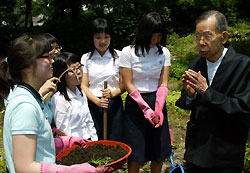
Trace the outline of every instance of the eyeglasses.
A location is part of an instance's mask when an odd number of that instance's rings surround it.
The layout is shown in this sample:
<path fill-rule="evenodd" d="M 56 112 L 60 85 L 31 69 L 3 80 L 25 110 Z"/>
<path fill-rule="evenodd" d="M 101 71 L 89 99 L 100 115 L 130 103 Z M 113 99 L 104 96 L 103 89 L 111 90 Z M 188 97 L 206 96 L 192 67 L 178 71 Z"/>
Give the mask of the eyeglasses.
<path fill-rule="evenodd" d="M 40 58 L 45 58 L 51 60 L 52 59 L 51 55 L 42 55 L 44 56 L 40 56 Z"/>
<path fill-rule="evenodd" d="M 82 64 L 77 65 L 79 66 L 71 66 L 70 69 L 72 69 L 67 72 L 71 72 L 76 73 L 78 69 L 79 70 L 82 70 L 82 67 L 85 65 Z"/>
<path fill-rule="evenodd" d="M 52 49 L 57 49 L 58 50 L 59 48 L 60 52 L 62 50 L 62 46 L 57 46 Z"/>
<path fill-rule="evenodd" d="M 203 37 L 203 41 L 206 42 L 210 42 L 214 40 L 216 37 L 217 39 L 218 34 L 216 34 L 216 35 L 209 31 L 208 32 L 200 33 L 196 32 L 195 35 L 196 42 L 199 42 Z"/>
<path fill-rule="evenodd" d="M 56 46 L 58 47 L 54 47 L 49 53 L 50 55 L 54 57 L 56 55 L 60 54 L 61 50 L 62 50 L 62 46 Z M 60 51 L 60 52 L 59 53 L 59 51 Z"/>

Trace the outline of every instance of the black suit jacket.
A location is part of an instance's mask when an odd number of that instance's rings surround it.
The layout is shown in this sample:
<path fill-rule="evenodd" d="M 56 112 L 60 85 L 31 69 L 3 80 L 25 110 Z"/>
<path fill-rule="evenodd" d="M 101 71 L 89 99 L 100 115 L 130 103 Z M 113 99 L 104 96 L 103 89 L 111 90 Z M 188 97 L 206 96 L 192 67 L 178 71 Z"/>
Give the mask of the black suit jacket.
<path fill-rule="evenodd" d="M 184 157 L 186 161 L 190 162 L 198 166 L 208 168 L 231 167 L 244 166 L 245 145 L 247 140 L 249 125 L 250 103 L 250 58 L 246 56 L 236 53 L 232 47 L 230 46 L 217 71 L 211 84 L 202 97 L 199 93 L 197 96 L 189 105 L 186 105 L 186 100 L 187 94 L 185 90 L 182 91 L 181 96 L 176 102 L 176 106 L 185 109 L 191 110 L 190 120 L 187 125 L 186 141 L 185 145 L 186 149 Z M 201 70 L 201 73 L 208 81 L 206 59 L 199 57 L 190 63 L 190 68 L 197 72 Z"/>

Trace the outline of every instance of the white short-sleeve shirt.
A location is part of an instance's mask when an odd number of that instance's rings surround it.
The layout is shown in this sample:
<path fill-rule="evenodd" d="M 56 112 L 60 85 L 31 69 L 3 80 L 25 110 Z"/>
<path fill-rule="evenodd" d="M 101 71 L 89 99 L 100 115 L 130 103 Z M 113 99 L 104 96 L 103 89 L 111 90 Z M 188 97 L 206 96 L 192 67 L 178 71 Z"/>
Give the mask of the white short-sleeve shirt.
<path fill-rule="evenodd" d="M 51 107 L 52 111 L 54 114 L 54 120 L 57 128 L 68 135 L 69 136 L 73 136 L 82 138 L 87 139 L 91 138 L 92 142 L 93 141 L 99 140 L 98 139 L 94 125 L 88 106 L 88 104 L 86 96 L 84 92 L 82 92 L 83 96 L 77 88 L 76 90 L 76 94 L 74 94 L 71 90 L 67 88 L 67 93 L 71 101 L 67 101 L 64 97 L 60 92 L 56 92 L 53 96 L 51 100 Z"/>
<path fill-rule="evenodd" d="M 89 86 L 90 91 L 96 96 L 98 97 L 102 97 L 102 93 L 100 90 L 104 88 L 104 81 L 108 81 L 108 88 L 112 91 L 119 87 L 119 71 L 118 58 L 115 59 L 115 62 L 109 50 L 107 50 L 103 56 L 100 56 L 100 55 L 97 50 L 95 50 L 92 57 L 90 58 L 89 59 L 90 53 L 87 53 L 82 56 L 81 60 L 81 64 L 83 64 L 83 73 L 87 73 L 88 74 Z M 121 51 L 115 50 L 118 56 L 120 55 Z"/>
<path fill-rule="evenodd" d="M 47 106 L 42 102 L 35 98 L 33 94 L 28 90 L 24 88 L 20 87 L 15 87 L 9 95 L 6 101 L 6 110 L 4 120 L 4 131 L 3 135 L 4 141 L 4 147 L 6 159 L 7 166 L 10 172 L 15 172 L 13 159 L 13 155 L 12 136 L 15 135 L 22 135 L 29 134 L 36 135 L 37 137 L 36 157 L 35 160 L 38 163 L 42 162 L 54 164 L 55 162 L 55 147 L 54 140 L 52 132 L 48 118 L 49 112 L 45 114 L 43 109 Z M 50 109 L 46 109 L 46 111 L 50 111 Z"/>
<path fill-rule="evenodd" d="M 124 47 L 121 53 L 119 60 L 119 66 L 122 67 L 130 68 L 132 69 L 133 77 L 133 83 L 136 89 L 137 88 L 141 93 L 145 93 L 157 91 L 159 81 L 161 72 L 163 66 L 169 66 L 171 65 L 170 60 L 170 54 L 169 50 L 165 47 L 162 47 L 163 52 L 164 53 L 159 55 L 157 47 L 151 48 L 149 51 L 149 53 L 145 52 L 143 57 L 140 50 L 142 49 L 137 50 L 140 56 L 135 55 L 135 50 L 134 46 L 126 46 L 128 47 Z"/>

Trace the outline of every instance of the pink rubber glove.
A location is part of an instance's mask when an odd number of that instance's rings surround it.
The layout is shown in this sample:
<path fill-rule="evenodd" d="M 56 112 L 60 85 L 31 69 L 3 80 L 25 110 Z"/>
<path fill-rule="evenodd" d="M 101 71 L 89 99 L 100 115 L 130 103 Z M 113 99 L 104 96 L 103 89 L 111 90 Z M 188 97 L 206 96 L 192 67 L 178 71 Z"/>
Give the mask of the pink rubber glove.
<path fill-rule="evenodd" d="M 162 112 L 163 108 L 165 104 L 166 98 L 168 93 L 168 89 L 167 86 L 160 86 L 157 91 L 156 95 L 155 110 L 155 114 L 160 116 L 160 125 L 162 125 L 163 124 L 164 116 Z"/>
<path fill-rule="evenodd" d="M 52 129 L 53 136 L 68 136 L 63 132 L 58 129 L 59 128 L 54 127 Z"/>
<path fill-rule="evenodd" d="M 144 116 L 151 124 L 155 126 L 158 122 L 159 124 L 159 117 L 155 115 L 155 113 L 150 107 L 144 100 L 138 90 L 137 89 L 135 90 L 129 94 L 130 97 L 137 102 L 138 105 L 144 114 Z"/>
<path fill-rule="evenodd" d="M 50 164 L 42 162 L 40 162 L 40 173 L 102 173 L 106 171 L 107 169 L 104 167 L 100 168 L 96 168 L 87 163 L 80 164 L 76 164 L 71 166 L 58 165 L 54 164 Z"/>
<path fill-rule="evenodd" d="M 60 136 L 56 138 L 54 138 L 56 153 L 57 154 L 74 145 L 78 145 L 84 148 L 86 147 L 86 142 L 88 142 L 90 141 L 82 138 L 70 136 Z"/>

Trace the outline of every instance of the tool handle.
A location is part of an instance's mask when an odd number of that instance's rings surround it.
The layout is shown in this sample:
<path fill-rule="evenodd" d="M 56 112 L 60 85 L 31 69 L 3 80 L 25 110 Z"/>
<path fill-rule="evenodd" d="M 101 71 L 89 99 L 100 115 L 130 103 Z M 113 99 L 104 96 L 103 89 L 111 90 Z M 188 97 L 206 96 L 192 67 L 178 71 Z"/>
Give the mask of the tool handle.
<path fill-rule="evenodd" d="M 48 100 L 54 93 L 55 92 L 51 91 L 47 93 L 44 97 L 44 102 L 45 104 Z"/>
<path fill-rule="evenodd" d="M 43 98 L 44 99 L 44 103 L 46 103 L 50 97 L 54 94 L 54 90 L 53 92 L 52 90 L 46 94 L 45 95 Z M 58 79 L 60 80 L 64 74 L 70 70 L 72 69 L 66 69 L 66 70 L 62 72 Z M 77 77 L 77 79 L 78 79 L 78 78 Z M 57 85 L 57 82 L 56 83 Z"/>
<path fill-rule="evenodd" d="M 104 130 L 103 128 L 103 134 L 104 140 L 107 140 L 107 108 L 104 108 L 104 117 L 103 126 Z M 108 88 L 107 87 L 107 81 L 104 81 L 104 89 Z"/>

